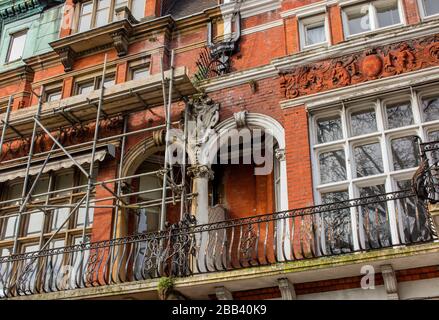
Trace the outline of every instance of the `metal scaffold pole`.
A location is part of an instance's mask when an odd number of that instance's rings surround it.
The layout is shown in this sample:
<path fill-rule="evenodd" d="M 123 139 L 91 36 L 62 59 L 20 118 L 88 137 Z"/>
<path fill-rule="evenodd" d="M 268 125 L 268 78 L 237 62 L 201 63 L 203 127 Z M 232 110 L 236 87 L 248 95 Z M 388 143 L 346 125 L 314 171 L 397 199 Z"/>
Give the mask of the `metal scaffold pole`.
<path fill-rule="evenodd" d="M 5 135 L 9 125 L 9 119 L 13 101 L 13 95 L 10 95 L 8 102 L 5 118 L 2 122 L 3 125 L 2 132 L 0 140 L 0 155 L 2 154 L 4 139 L 5 139 Z"/>
<path fill-rule="evenodd" d="M 171 63 L 170 68 L 171 70 L 169 84 L 169 98 L 167 102 L 167 106 L 165 103 L 166 112 L 165 114 L 166 118 L 165 147 L 164 167 L 163 180 L 162 198 L 161 209 L 160 226 L 160 230 L 164 230 L 166 225 L 166 201 L 167 185 L 168 171 L 170 167 L 168 164 L 169 160 L 169 136 L 171 121 L 171 113 L 172 95 L 173 85 L 174 63 L 174 50 L 172 50 L 171 55 Z"/>

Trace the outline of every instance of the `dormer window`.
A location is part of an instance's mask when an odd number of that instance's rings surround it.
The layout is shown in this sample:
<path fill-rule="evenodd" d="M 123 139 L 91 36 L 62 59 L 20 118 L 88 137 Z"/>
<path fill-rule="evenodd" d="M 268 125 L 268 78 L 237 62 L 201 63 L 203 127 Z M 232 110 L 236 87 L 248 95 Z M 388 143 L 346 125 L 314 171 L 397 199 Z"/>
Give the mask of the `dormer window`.
<path fill-rule="evenodd" d="M 21 59 L 23 55 L 25 44 L 27 34 L 27 30 L 25 30 L 13 34 L 10 36 L 10 40 L 8 52 L 6 60 L 6 62 L 12 62 Z"/>
<path fill-rule="evenodd" d="M 80 6 L 77 31 L 81 32 L 105 25 L 116 20 L 115 13 L 115 9 L 125 6 L 129 8 L 132 14 L 137 20 L 141 20 L 144 16 L 145 4 L 145 0 L 95 0 L 91 1 L 83 2 Z"/>

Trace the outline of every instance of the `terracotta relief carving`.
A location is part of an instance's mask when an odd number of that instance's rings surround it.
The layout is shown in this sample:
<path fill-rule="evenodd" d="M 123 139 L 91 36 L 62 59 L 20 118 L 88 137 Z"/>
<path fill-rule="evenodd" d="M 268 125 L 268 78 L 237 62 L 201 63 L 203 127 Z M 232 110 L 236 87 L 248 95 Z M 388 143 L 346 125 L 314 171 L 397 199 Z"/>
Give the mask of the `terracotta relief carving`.
<path fill-rule="evenodd" d="M 94 136 L 95 122 L 83 125 L 79 124 L 66 128 L 61 128 L 60 130 L 52 132 L 52 134 L 63 146 L 67 146 L 91 140 Z M 0 161 L 8 160 L 24 156 L 28 154 L 30 149 L 30 137 L 27 137 L 15 140 L 4 143 L 2 147 L 2 152 L 0 157 Z M 123 124 L 123 117 L 115 117 L 113 118 L 105 119 L 100 121 L 100 133 L 99 137 L 101 138 L 117 134 L 120 130 Z M 47 151 L 51 149 L 53 142 L 46 133 L 39 133 L 35 139 L 35 153 Z"/>
<path fill-rule="evenodd" d="M 439 35 L 418 40 L 414 40 L 409 42 L 403 42 L 369 50 L 365 52 L 338 57 L 302 66 L 281 73 L 280 87 L 282 96 L 289 100 L 297 97 L 377 79 L 409 72 L 437 65 L 439 61 Z"/>

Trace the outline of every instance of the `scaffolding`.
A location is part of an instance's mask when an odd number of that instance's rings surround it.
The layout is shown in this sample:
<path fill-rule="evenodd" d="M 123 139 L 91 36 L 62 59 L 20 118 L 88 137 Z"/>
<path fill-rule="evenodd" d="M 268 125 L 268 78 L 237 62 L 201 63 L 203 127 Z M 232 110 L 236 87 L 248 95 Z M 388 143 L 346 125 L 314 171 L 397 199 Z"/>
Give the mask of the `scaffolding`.
<path fill-rule="evenodd" d="M 70 212 L 53 234 L 39 247 L 39 251 L 44 251 L 57 234 L 61 231 L 72 216 L 81 208 L 85 208 L 82 232 L 82 243 L 86 242 L 86 234 L 90 210 L 96 208 L 108 208 L 113 210 L 113 226 L 111 232 L 112 240 L 117 236 L 117 226 L 121 214 L 131 211 L 126 209 L 140 209 L 154 207 L 160 207 L 160 231 L 166 228 L 166 206 L 180 202 L 180 219 L 184 216 L 188 203 L 196 195 L 187 191 L 186 178 L 186 150 L 183 153 L 183 160 L 181 166 L 181 183 L 176 183 L 173 172 L 173 164 L 169 163 L 170 130 L 181 121 L 172 122 L 171 116 L 173 103 L 196 93 L 184 67 L 176 69 L 174 65 L 174 50 L 171 54 L 170 69 L 165 72 L 161 61 L 161 72 L 143 80 L 134 80 L 106 88 L 105 83 L 107 60 L 107 55 L 105 55 L 99 89 L 87 94 L 60 100 L 57 106 L 43 103 L 42 93 L 31 92 L 39 98 L 37 106 L 19 110 L 12 112 L 13 94 L 9 98 L 6 112 L 1 122 L 0 155 L 2 155 L 4 142 L 30 138 L 29 152 L 27 156 L 1 161 L 0 164 L 6 165 L 13 162 L 25 162 L 25 174 L 20 198 L 0 201 L 0 206 L 18 202 L 18 212 L 0 217 L 0 219 L 16 216 L 12 254 L 18 254 L 19 226 L 28 209 L 36 209 L 46 213 L 54 213 L 53 209 L 70 208 Z M 164 163 L 162 169 L 123 176 L 123 168 L 127 137 L 153 132 L 157 130 L 164 130 L 165 137 L 164 146 Z M 86 184 L 33 195 L 36 185 L 55 151 L 67 157 L 87 180 Z M 117 168 L 117 178 L 95 181 L 94 176 L 94 165 L 98 146 L 115 141 L 120 143 L 120 156 Z M 58 137 L 53 134 L 51 130 L 94 122 L 93 140 L 64 146 Z M 153 126 L 130 131 L 128 123 L 129 116 L 137 112 L 160 106 L 164 107 L 164 123 Z M 49 196 L 61 192 L 71 192 L 85 187 L 85 195 L 75 204 L 33 204 L 29 201 L 36 196 Z M 152 175 L 163 176 L 161 188 L 124 192 L 123 185 L 125 181 Z M 100 138 L 100 120 L 110 118 L 123 117 L 123 132 Z M 35 152 L 35 142 L 38 135 L 44 133 L 54 143 L 49 151 Z M 73 153 L 80 148 L 88 148 L 90 154 L 89 167 L 87 171 L 82 164 L 77 162 Z M 126 202 L 127 198 L 160 191 L 162 198 L 144 201 Z M 96 199 L 91 196 L 98 186 L 104 188 L 111 195 Z M 186 148 L 188 115 L 187 104 L 185 101 L 183 144 Z M 43 160 L 44 159 L 34 179 L 30 179 L 30 170 Z M 112 200 L 112 204 L 99 205 L 99 203 Z M 115 191 L 111 190 L 108 184 L 115 184 Z"/>

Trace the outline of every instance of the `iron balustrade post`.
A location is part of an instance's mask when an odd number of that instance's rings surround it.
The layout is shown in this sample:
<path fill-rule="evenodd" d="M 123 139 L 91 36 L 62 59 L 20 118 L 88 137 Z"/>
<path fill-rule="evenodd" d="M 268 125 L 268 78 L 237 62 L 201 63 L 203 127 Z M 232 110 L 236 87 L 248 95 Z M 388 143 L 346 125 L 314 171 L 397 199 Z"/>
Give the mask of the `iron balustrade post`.
<path fill-rule="evenodd" d="M 101 114 L 104 95 L 105 87 L 105 77 L 107 61 L 107 54 L 105 54 L 102 74 L 101 81 L 101 85 L 98 105 L 97 106 L 95 125 L 94 138 L 92 148 L 92 152 L 90 162 L 90 168 L 89 168 L 87 188 L 86 197 L 84 221 L 82 236 L 83 242 L 85 243 L 86 232 L 87 224 L 88 226 L 89 204 L 93 180 L 94 164 L 97 142 L 99 134 L 99 127 Z"/>

